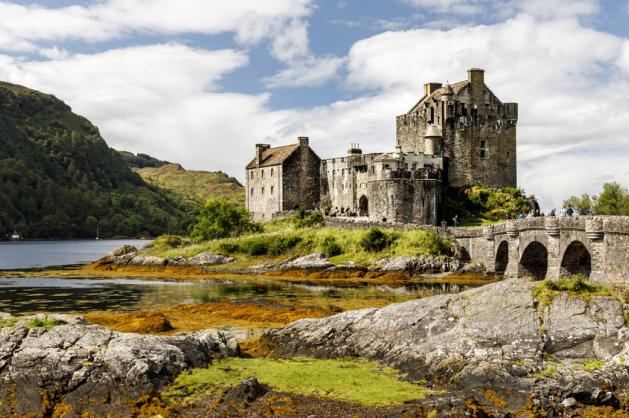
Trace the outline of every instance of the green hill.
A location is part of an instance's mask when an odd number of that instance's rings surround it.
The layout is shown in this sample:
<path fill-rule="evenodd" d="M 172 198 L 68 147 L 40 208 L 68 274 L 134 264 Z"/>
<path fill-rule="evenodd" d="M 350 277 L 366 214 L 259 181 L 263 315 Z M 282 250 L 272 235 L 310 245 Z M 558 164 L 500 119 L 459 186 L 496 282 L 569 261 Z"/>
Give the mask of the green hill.
<path fill-rule="evenodd" d="M 178 233 L 186 230 L 187 207 L 169 193 L 147 184 L 140 176 L 131 171 L 123 157 L 108 147 L 96 127 L 86 119 L 73 113 L 67 105 L 53 96 L 12 84 L 0 82 L 0 240 L 15 229 L 26 238 L 93 238 L 98 224 L 102 237 L 123 236 L 154 236 L 166 233 Z"/>
<path fill-rule="evenodd" d="M 244 207 L 245 199 L 244 187 L 235 179 L 220 171 L 216 172 L 198 171 L 185 170 L 181 165 L 168 163 L 167 164 L 155 167 L 148 166 L 132 169 L 150 184 L 169 190 L 179 196 L 187 202 L 198 204 L 210 198 L 215 199 L 224 199 Z"/>

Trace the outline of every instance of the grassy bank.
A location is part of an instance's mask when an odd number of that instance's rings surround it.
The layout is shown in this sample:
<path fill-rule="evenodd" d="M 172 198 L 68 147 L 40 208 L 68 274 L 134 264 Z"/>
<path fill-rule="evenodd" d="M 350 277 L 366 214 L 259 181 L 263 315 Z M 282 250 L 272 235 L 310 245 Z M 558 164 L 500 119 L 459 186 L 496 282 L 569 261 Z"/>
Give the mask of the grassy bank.
<path fill-rule="evenodd" d="M 235 237 L 211 240 L 194 245 L 184 238 L 167 236 L 158 238 L 147 252 L 151 255 L 160 257 L 193 256 L 204 251 L 236 257 L 236 267 L 246 266 L 249 260 L 259 261 L 265 259 L 272 260 L 305 255 L 317 252 L 325 253 L 334 264 L 346 264 L 350 262 L 365 265 L 373 265 L 379 260 L 386 257 L 426 255 L 439 257 L 453 254 L 453 243 L 447 238 L 435 232 L 426 230 L 400 232 L 376 229 L 366 230 L 349 230 L 337 228 L 313 226 L 309 227 L 301 227 L 293 220 L 289 219 L 262 224 L 262 232 Z"/>
<path fill-rule="evenodd" d="M 237 358 L 228 358 L 214 363 L 206 369 L 197 369 L 179 376 L 169 391 L 164 394 L 164 398 L 171 401 L 193 400 L 219 388 L 237 385 L 249 378 L 256 377 L 260 383 L 267 385 L 276 391 L 312 396 L 322 397 L 366 405 L 394 405 L 415 400 L 423 399 L 428 392 L 426 388 L 413 383 L 401 381 L 399 375 L 393 370 L 381 367 L 376 363 L 357 360 L 319 360 L 304 358 L 289 360 L 254 358 L 249 359 Z"/>

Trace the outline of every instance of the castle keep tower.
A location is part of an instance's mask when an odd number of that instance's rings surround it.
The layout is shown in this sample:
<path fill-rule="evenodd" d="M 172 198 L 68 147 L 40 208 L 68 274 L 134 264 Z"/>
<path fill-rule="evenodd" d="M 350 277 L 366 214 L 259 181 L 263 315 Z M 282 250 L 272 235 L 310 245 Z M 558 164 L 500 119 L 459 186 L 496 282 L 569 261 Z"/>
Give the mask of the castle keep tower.
<path fill-rule="evenodd" d="M 468 79 L 454 84 L 428 83 L 424 85 L 424 94 L 420 101 L 407 113 L 396 118 L 397 145 L 402 153 L 424 153 L 439 143 L 434 136 L 425 137 L 430 125 L 435 125 L 441 132 L 442 153 L 447 159 L 447 180 L 449 185 L 456 187 L 478 184 L 495 187 L 517 186 L 516 143 L 516 127 L 518 115 L 518 103 L 502 103 L 486 85 L 484 78 L 484 70 L 473 68 L 468 71 Z"/>

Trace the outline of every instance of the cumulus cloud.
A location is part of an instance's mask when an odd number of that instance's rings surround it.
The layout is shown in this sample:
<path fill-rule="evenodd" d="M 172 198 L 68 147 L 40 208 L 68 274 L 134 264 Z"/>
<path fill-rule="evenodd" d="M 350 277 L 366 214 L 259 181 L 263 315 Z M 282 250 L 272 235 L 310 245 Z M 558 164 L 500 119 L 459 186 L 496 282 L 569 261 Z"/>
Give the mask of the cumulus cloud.
<path fill-rule="evenodd" d="M 169 34 L 188 33 L 211 34 L 233 32 L 240 43 L 254 43 L 275 33 L 284 33 L 279 28 L 311 13 L 311 0 L 267 0 L 263 2 L 246 0 L 214 0 L 210 2 L 203 0 L 109 0 L 86 5 L 76 5 L 55 8 L 38 5 L 26 6 L 0 0 L 0 49 L 32 51 L 38 41 L 53 41 L 76 40 L 92 42 L 101 42 L 136 33 L 155 34 Z"/>

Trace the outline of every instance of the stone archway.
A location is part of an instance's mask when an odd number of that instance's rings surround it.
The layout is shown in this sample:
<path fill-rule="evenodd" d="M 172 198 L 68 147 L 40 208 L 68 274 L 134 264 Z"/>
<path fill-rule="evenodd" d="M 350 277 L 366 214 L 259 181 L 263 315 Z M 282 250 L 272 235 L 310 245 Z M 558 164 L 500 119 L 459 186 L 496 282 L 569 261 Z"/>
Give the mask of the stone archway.
<path fill-rule="evenodd" d="M 543 280 L 546 276 L 548 268 L 548 251 L 544 245 L 536 241 L 532 241 L 525 249 L 519 262 L 520 276 L 524 276 L 528 275 L 533 277 L 536 280 Z"/>
<path fill-rule="evenodd" d="M 368 216 L 369 214 L 369 207 L 368 198 L 364 195 L 362 195 L 359 200 L 359 216 Z"/>
<path fill-rule="evenodd" d="M 494 271 L 498 274 L 504 274 L 507 268 L 509 260 L 509 246 L 507 241 L 502 241 L 499 245 L 498 249 L 496 253 L 495 262 L 495 267 Z"/>
<path fill-rule="evenodd" d="M 573 241 L 565 250 L 561 263 L 561 268 L 560 272 L 561 276 L 567 276 L 581 274 L 589 278 L 592 269 L 591 264 L 591 256 L 586 246 L 580 241 Z"/>

